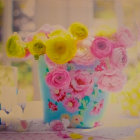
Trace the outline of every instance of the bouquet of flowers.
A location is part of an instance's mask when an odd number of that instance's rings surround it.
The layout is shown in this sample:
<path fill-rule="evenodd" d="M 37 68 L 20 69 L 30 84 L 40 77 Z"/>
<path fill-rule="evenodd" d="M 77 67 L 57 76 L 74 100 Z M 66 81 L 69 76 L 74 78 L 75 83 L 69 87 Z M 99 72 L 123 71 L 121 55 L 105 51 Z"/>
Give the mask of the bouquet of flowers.
<path fill-rule="evenodd" d="M 68 29 L 66 29 L 60 26 L 51 26 L 47 24 L 43 26 L 37 31 L 27 36 L 22 40 L 19 35 L 15 33 L 8 39 L 6 47 L 7 55 L 10 57 L 25 58 L 31 55 L 33 55 L 36 60 L 39 60 L 40 65 L 39 65 L 41 81 L 43 92 L 44 107 L 47 113 L 51 116 L 45 115 L 45 122 L 53 122 L 51 121 L 64 118 L 70 120 L 70 126 L 75 127 L 91 127 L 98 122 L 96 121 L 103 109 L 102 109 L 105 102 L 104 99 L 104 95 L 108 92 L 117 92 L 121 90 L 126 81 L 126 77 L 123 71 L 124 68 L 127 64 L 127 48 L 133 45 L 133 41 L 134 39 L 129 30 L 125 28 L 119 29 L 118 31 L 109 33 L 104 31 L 101 31 L 94 36 L 93 33 L 89 33 L 87 27 L 81 23 L 75 22 L 70 25 Z M 95 120 L 93 122 L 91 119 L 87 120 L 85 116 L 89 115 Z M 57 115 L 53 114 L 56 113 Z"/>

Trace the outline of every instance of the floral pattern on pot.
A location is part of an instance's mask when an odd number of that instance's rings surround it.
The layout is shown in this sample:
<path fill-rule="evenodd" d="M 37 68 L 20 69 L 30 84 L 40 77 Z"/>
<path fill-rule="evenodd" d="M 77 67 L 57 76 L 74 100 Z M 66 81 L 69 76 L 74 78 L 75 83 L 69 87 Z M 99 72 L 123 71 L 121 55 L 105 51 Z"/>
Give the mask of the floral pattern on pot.
<path fill-rule="evenodd" d="M 70 127 L 85 128 L 94 127 L 94 123 L 98 121 L 101 117 L 103 113 L 104 107 L 104 101 L 107 96 L 107 93 L 104 93 L 102 90 L 98 89 L 98 85 L 96 84 L 96 80 L 94 80 L 94 70 L 98 68 L 92 66 L 85 66 L 77 65 L 73 62 L 69 62 L 65 67 L 61 67 L 57 66 L 53 69 L 49 68 L 47 65 L 46 60 L 46 56 L 43 57 L 45 58 L 41 57 L 40 62 L 41 66 L 47 67 L 47 71 L 43 69 L 43 73 L 45 74 L 44 80 L 42 81 L 46 92 L 45 99 L 45 105 L 47 102 L 47 106 L 45 106 L 47 113 L 45 119 L 46 117 L 46 122 L 51 124 L 54 120 L 59 120 L 63 121 Z M 104 67 L 106 67 L 102 60 L 97 66 Z M 54 82 L 58 86 L 53 86 Z M 59 78 L 59 74 L 61 77 L 63 78 Z M 65 84 L 65 81 L 69 81 L 67 82 Z M 68 122 L 70 122 L 69 126 Z"/>

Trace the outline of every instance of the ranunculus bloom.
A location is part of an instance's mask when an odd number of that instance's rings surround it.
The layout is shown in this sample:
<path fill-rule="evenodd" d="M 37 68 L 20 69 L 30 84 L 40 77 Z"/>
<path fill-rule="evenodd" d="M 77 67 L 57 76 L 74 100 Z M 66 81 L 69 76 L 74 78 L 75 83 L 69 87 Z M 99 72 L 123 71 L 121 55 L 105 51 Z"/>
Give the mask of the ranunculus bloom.
<path fill-rule="evenodd" d="M 83 24 L 76 22 L 74 23 L 72 23 L 69 28 L 69 30 L 74 37 L 78 40 L 81 40 L 87 37 L 88 35 L 88 31 L 87 27 Z"/>
<path fill-rule="evenodd" d="M 120 68 L 124 68 L 122 67 L 126 66 L 127 62 L 127 57 L 125 48 L 119 47 L 121 48 L 114 48 L 111 55 L 110 60 L 110 61 L 112 65 L 113 66 L 120 69 Z"/>
<path fill-rule="evenodd" d="M 64 126 L 62 122 L 59 120 L 55 120 L 50 123 L 50 128 L 54 131 L 60 131 L 64 130 Z"/>
<path fill-rule="evenodd" d="M 10 36 L 6 44 L 6 52 L 9 57 L 15 57 L 20 58 L 25 57 L 25 50 L 26 44 L 25 44 L 17 33 L 15 33 L 11 36 Z"/>
<path fill-rule="evenodd" d="M 117 44 L 117 47 L 124 47 L 124 48 L 133 46 L 134 42 L 134 37 L 131 33 L 129 29 L 125 28 L 121 28 L 115 35 L 114 33 L 114 38 Z"/>
<path fill-rule="evenodd" d="M 117 70 L 104 70 L 106 71 L 98 72 L 97 76 L 98 74 L 97 78 L 98 78 L 97 84 L 99 89 L 104 90 L 102 91 L 116 92 L 120 91 L 123 87 L 126 81 L 126 77 L 121 71 Z M 96 77 L 96 74 L 95 75 Z"/>
<path fill-rule="evenodd" d="M 77 50 L 76 43 L 74 39 L 70 34 L 62 32 L 62 33 L 58 35 L 52 36 L 46 41 L 46 53 L 49 58 L 54 62 L 57 64 L 64 64 L 71 60 L 75 55 Z"/>
<path fill-rule="evenodd" d="M 63 89 L 68 87 L 70 83 L 71 78 L 70 77 L 69 72 L 68 72 L 64 69 L 58 68 L 52 71 L 47 74 L 45 79 L 47 84 L 52 88 L 59 89 Z"/>
<path fill-rule="evenodd" d="M 67 111 L 71 112 L 72 113 L 76 111 L 78 111 L 79 105 L 79 104 L 78 100 L 73 97 L 68 97 L 67 99 L 66 97 L 63 103 L 63 104 Z"/>
<path fill-rule="evenodd" d="M 93 79 L 92 75 L 88 72 L 86 71 L 82 71 L 79 70 L 75 71 L 71 73 L 71 77 L 72 77 L 69 89 L 71 94 L 75 97 L 79 98 L 80 99 L 84 97 L 85 96 L 87 96 L 91 94 L 93 90 Z"/>
<path fill-rule="evenodd" d="M 76 63 L 76 64 L 83 65 L 89 65 L 93 64 L 93 63 L 95 60 L 95 58 L 92 54 L 90 48 L 92 43 L 91 39 L 88 38 L 84 40 L 78 42 L 77 46 L 77 50 L 76 55 L 72 61 Z"/>
<path fill-rule="evenodd" d="M 59 89 L 60 90 L 55 89 L 51 89 L 51 91 L 50 91 L 52 99 L 54 99 L 54 100 L 59 102 L 64 100 L 66 96 L 66 91 Z"/>
<path fill-rule="evenodd" d="M 35 35 L 34 34 L 32 41 L 28 42 L 27 45 L 29 51 L 33 56 L 34 54 L 35 59 L 39 59 L 39 56 L 43 54 L 45 54 L 46 50 L 46 43 L 45 45 L 46 39 L 47 39 L 45 34 L 43 33 L 39 33 Z"/>
<path fill-rule="evenodd" d="M 110 55 L 112 51 L 112 46 L 113 48 L 112 43 L 112 42 L 106 38 L 104 37 L 96 37 L 94 41 L 92 42 L 91 51 L 95 57 L 96 56 L 98 58 L 102 58 L 110 56 Z"/>

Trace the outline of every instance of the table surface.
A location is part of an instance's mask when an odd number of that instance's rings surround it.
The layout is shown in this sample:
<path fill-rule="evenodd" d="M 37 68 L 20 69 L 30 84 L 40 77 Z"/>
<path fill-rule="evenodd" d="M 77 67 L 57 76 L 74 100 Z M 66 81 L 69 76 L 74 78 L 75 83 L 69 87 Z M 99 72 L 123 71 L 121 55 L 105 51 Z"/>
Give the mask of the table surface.
<path fill-rule="evenodd" d="M 139 117 L 135 117 L 125 116 L 121 111 L 119 105 L 114 105 L 109 103 L 107 109 L 103 118 L 101 121 L 101 126 L 91 129 L 69 129 L 64 132 L 65 133 L 69 135 L 69 134 L 73 132 L 79 134 L 83 136 L 82 140 L 140 140 L 140 119 Z M 25 109 L 24 118 L 28 120 L 32 119 L 32 125 L 31 129 L 27 132 L 17 133 L 19 132 L 13 132 L 1 131 L 0 134 L 0 140 L 51 140 L 59 140 L 64 139 L 60 135 L 59 137 L 58 132 L 47 131 L 43 130 L 42 121 L 43 112 L 42 109 L 42 103 L 39 101 L 35 101 L 27 104 Z M 67 139 L 67 140 L 71 140 L 73 138 L 64 138 Z M 35 112 L 30 113 L 32 109 Z M 38 109 L 34 109 L 32 108 L 37 108 L 38 106 Z M 136 133 L 137 130 L 137 135 Z"/>

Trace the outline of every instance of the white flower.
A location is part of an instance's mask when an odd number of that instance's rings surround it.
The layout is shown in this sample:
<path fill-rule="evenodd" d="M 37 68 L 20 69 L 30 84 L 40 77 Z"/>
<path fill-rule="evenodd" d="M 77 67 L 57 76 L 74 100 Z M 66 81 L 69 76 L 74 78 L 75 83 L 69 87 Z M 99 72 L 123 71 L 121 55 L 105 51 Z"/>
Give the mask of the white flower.
<path fill-rule="evenodd" d="M 70 123 L 69 119 L 62 118 L 62 122 L 64 126 L 65 129 L 67 129 L 70 124 Z"/>

